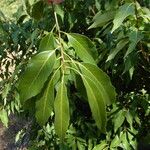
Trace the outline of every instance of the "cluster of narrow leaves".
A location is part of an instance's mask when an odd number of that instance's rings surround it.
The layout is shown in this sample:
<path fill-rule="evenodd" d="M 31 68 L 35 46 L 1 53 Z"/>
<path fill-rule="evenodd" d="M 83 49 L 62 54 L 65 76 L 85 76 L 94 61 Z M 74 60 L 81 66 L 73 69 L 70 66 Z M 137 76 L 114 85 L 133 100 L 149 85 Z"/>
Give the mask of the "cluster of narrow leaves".
<path fill-rule="evenodd" d="M 108 7 L 108 10 L 102 11 L 101 10 L 95 15 L 93 19 L 93 23 L 89 28 L 89 29 L 96 28 L 100 28 L 103 33 L 111 35 L 111 41 L 115 40 L 116 45 L 113 46 L 112 47 L 110 43 L 110 50 L 108 55 L 107 56 L 106 63 L 110 63 L 113 62 L 112 65 L 115 63 L 118 64 L 118 60 L 122 58 L 123 60 L 122 73 L 124 73 L 128 72 L 130 76 L 130 79 L 132 79 L 133 73 L 135 69 L 138 62 L 140 52 L 145 53 L 144 48 L 144 42 L 146 38 L 149 31 L 144 31 L 146 30 L 146 26 L 149 24 L 150 18 L 149 19 L 150 11 L 145 7 L 143 7 L 136 1 L 133 2 L 127 2 L 120 6 L 116 6 L 119 8 L 115 9 L 111 4 L 109 9 Z M 147 56 L 143 56 L 147 59 L 148 57 L 148 53 Z"/>
<path fill-rule="evenodd" d="M 69 109 L 69 103 L 67 91 L 68 86 L 66 85 L 69 81 L 68 74 L 71 76 L 74 83 L 77 82 L 73 77 L 80 74 L 87 93 L 88 100 L 91 110 L 93 117 L 95 120 L 96 124 L 101 131 L 105 133 L 106 123 L 106 105 L 112 103 L 115 99 L 115 92 L 114 88 L 111 84 L 109 77 L 100 69 L 96 65 L 94 56 L 96 52 L 96 50 L 92 42 L 85 36 L 73 33 L 67 34 L 68 39 L 68 43 L 63 42 L 61 43 L 58 42 L 57 38 L 54 37 L 53 33 L 48 33 L 41 41 L 39 48 L 40 52 L 29 61 L 25 70 L 20 77 L 19 82 L 18 88 L 20 95 L 20 99 L 23 104 L 29 102 L 27 101 L 35 96 L 36 102 L 36 114 L 37 121 L 41 126 L 45 124 L 50 116 L 53 110 L 55 114 L 55 130 L 62 141 L 65 136 L 66 131 L 69 125 L 70 116 Z M 69 53 L 70 49 L 74 50 L 76 57 L 71 56 Z M 63 56 L 61 53 L 61 48 L 63 48 Z"/>
<path fill-rule="evenodd" d="M 67 91 L 69 87 L 68 85 L 71 81 L 77 89 L 76 82 L 76 76 L 80 76 L 83 82 L 84 87 L 85 87 L 89 105 L 91 109 L 92 115 L 98 128 L 99 128 L 101 132 L 105 132 L 106 128 L 106 105 L 110 105 L 115 99 L 116 94 L 114 89 L 108 76 L 97 66 L 95 61 L 97 53 L 96 48 L 88 37 L 79 34 L 73 33 L 66 33 L 68 40 L 66 43 L 62 38 L 54 37 L 53 33 L 49 32 L 41 41 L 39 48 L 39 52 L 37 55 L 30 59 L 25 70 L 20 77 L 18 86 L 18 90 L 20 94 L 20 99 L 22 104 L 27 103 L 31 98 L 36 101 L 35 105 L 36 111 L 35 115 L 38 123 L 42 126 L 47 122 L 52 112 L 54 111 L 55 117 L 55 131 L 59 138 L 63 141 L 68 128 L 70 119 L 69 103 L 70 99 L 69 100 Z"/>

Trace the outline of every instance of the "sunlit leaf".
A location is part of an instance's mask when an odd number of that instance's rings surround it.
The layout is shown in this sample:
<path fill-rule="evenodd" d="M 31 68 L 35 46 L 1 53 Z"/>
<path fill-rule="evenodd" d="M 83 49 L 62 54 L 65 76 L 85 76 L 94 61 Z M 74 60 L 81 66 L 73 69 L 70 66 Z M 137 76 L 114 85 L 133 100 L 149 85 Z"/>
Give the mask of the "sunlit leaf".
<path fill-rule="evenodd" d="M 101 144 L 96 145 L 92 150 L 105 150 L 103 149 L 107 150 L 108 144 L 107 145 L 106 141 L 102 141 Z"/>
<path fill-rule="evenodd" d="M 4 126 L 8 127 L 8 115 L 6 110 L 5 109 L 1 109 L 3 110 L 0 110 L 0 120 L 4 125 Z"/>
<path fill-rule="evenodd" d="M 41 90 L 44 84 L 48 77 L 51 73 L 53 69 L 55 62 L 55 51 L 46 51 L 42 52 L 37 55 L 30 60 L 25 71 L 20 78 L 18 88 L 18 90 L 20 94 L 20 98 L 22 102 L 24 102 L 28 99 L 32 97 L 37 95 Z"/>
<path fill-rule="evenodd" d="M 115 132 L 119 129 L 117 128 L 120 128 L 123 123 L 125 119 L 125 114 L 127 113 L 123 110 L 120 110 L 116 115 L 114 119 L 114 130 Z"/>
<path fill-rule="evenodd" d="M 68 128 L 69 124 L 70 117 L 69 112 L 69 103 L 67 93 L 67 89 L 64 82 L 64 80 L 63 78 L 58 88 L 57 94 L 56 97 L 54 104 L 55 116 L 55 122 L 54 122 L 56 134 L 58 135 L 61 141 L 63 141 L 65 137 L 66 132 Z"/>
<path fill-rule="evenodd" d="M 121 141 L 120 140 L 117 134 L 114 139 L 113 139 L 111 143 L 110 148 L 117 148 Z"/>

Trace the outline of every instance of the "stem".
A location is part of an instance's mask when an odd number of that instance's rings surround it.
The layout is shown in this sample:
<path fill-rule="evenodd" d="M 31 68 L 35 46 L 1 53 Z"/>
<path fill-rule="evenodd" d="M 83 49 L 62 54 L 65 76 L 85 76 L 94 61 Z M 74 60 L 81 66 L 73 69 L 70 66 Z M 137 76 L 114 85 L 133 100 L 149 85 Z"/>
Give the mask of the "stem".
<path fill-rule="evenodd" d="M 63 53 L 64 49 L 63 51 L 63 46 L 61 42 L 61 37 L 60 28 L 58 22 L 57 15 L 55 11 L 54 14 L 56 23 L 56 27 L 58 32 L 59 40 L 61 51 L 62 60 L 64 63 L 64 57 Z"/>
<path fill-rule="evenodd" d="M 61 56 L 61 63 L 63 68 L 61 68 L 62 74 L 64 74 L 64 72 L 65 66 L 63 65 L 65 60 L 64 57 L 64 50 L 61 40 L 61 33 L 58 21 L 56 12 L 55 11 L 54 5 L 52 5 L 54 11 L 54 15 L 56 24 L 56 28 L 58 33 L 58 38 L 60 46 Z"/>

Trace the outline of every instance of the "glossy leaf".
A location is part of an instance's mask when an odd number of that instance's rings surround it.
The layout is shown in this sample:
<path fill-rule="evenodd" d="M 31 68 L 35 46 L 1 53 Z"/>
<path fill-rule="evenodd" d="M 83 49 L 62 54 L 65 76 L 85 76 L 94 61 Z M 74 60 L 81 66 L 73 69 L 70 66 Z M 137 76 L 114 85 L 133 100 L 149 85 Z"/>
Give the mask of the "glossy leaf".
<path fill-rule="evenodd" d="M 54 100 L 54 90 L 53 79 L 51 79 L 48 84 L 46 89 L 45 90 L 43 95 L 36 103 L 36 117 L 37 121 L 41 126 L 45 125 L 45 124 L 48 120 L 48 119 L 50 116 L 53 108 Z"/>
<path fill-rule="evenodd" d="M 99 12 L 95 15 L 93 19 L 94 23 L 89 27 L 89 29 L 93 28 L 102 27 L 103 26 L 113 19 L 115 15 L 115 11 L 108 11 L 102 14 L 101 12 Z"/>
<path fill-rule="evenodd" d="M 80 66 L 81 70 L 83 75 L 87 76 L 94 81 L 100 92 L 103 96 L 103 100 L 105 103 L 105 104 L 109 105 L 113 102 L 114 102 L 116 98 L 116 94 L 115 89 L 112 85 L 110 79 L 108 75 L 101 70 L 101 69 L 94 65 L 87 63 L 82 63 Z"/>
<path fill-rule="evenodd" d="M 55 62 L 55 51 L 46 51 L 42 52 L 37 55 L 30 60 L 25 71 L 20 78 L 18 88 L 20 94 L 20 98 L 22 102 L 24 102 L 30 98 L 37 95 L 41 90 L 44 84 L 48 77 L 51 73 L 53 69 Z"/>
<path fill-rule="evenodd" d="M 75 50 L 79 58 L 84 62 L 90 63 L 92 64 L 96 64 L 95 60 L 97 57 L 97 51 L 95 47 L 91 41 L 90 39 L 85 36 L 78 34 L 74 33 L 71 33 L 67 34 L 67 36 L 69 41 L 69 45 L 73 47 Z"/>
<path fill-rule="evenodd" d="M 56 42 L 54 36 L 52 32 L 51 32 L 43 38 L 40 43 L 39 50 L 40 52 L 44 51 L 53 50 L 56 48 Z"/>
<path fill-rule="evenodd" d="M 88 100 L 91 110 L 92 114 L 98 128 L 104 133 L 106 129 L 106 115 L 105 104 L 102 97 L 101 93 L 99 93 L 99 90 L 93 81 L 87 77 L 83 76 L 82 78 L 87 92 Z"/>
<path fill-rule="evenodd" d="M 54 124 L 56 133 L 59 137 L 61 141 L 63 141 L 65 137 L 65 135 L 69 125 L 70 116 L 69 111 L 69 103 L 67 93 L 67 89 L 64 82 L 64 79 L 63 79 L 60 84 L 58 88 L 57 94 L 56 97 L 54 104 L 55 116 L 55 120 Z"/>
<path fill-rule="evenodd" d="M 135 13 L 135 8 L 134 3 L 124 3 L 126 4 L 122 5 L 116 13 L 115 17 L 113 21 L 113 27 L 111 32 L 114 32 L 117 28 L 121 26 L 123 22 L 128 16 L 136 14 Z"/>
<path fill-rule="evenodd" d="M 106 74 L 97 67 L 95 65 L 84 63 L 83 63 L 79 66 L 80 68 L 82 73 L 82 77 L 84 85 L 85 86 L 88 98 L 88 100 L 91 110 L 93 117 L 95 120 L 96 124 L 101 131 L 104 132 L 105 132 L 106 122 L 106 109 L 105 111 L 106 104 L 111 104 L 115 99 L 115 91 L 113 87 L 110 82 L 110 80 Z"/>

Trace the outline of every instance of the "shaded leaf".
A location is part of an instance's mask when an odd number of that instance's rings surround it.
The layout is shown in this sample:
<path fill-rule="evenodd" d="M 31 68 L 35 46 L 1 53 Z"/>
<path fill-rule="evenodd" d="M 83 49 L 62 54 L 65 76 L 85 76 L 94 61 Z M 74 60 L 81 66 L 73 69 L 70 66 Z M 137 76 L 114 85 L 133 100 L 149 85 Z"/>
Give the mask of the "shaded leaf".
<path fill-rule="evenodd" d="M 136 30 L 137 31 L 132 31 L 129 35 L 129 40 L 130 42 L 129 47 L 124 57 L 124 59 L 133 51 L 134 51 L 137 44 L 143 37 L 141 33 Z"/>
<path fill-rule="evenodd" d="M 43 51 L 54 50 L 56 47 L 56 42 L 54 36 L 52 32 L 51 32 L 43 38 L 42 39 L 39 46 L 39 50 L 40 52 Z"/>
<path fill-rule="evenodd" d="M 44 84 L 48 77 L 51 73 L 53 69 L 55 62 L 55 51 L 44 51 L 33 57 L 29 62 L 25 71 L 20 78 L 18 88 L 18 90 L 20 94 L 20 98 L 22 102 L 24 102 L 28 99 L 32 97 L 37 95 L 41 90 Z"/>
<path fill-rule="evenodd" d="M 99 12 L 94 16 L 93 20 L 94 22 L 88 29 L 100 27 L 104 26 L 106 24 L 113 19 L 115 15 L 115 11 L 108 11 L 102 14 L 101 12 Z"/>
<path fill-rule="evenodd" d="M 34 19 L 39 20 L 43 17 L 44 5 L 43 1 L 39 1 L 35 3 L 32 8 L 32 11 L 31 15 Z"/>
<path fill-rule="evenodd" d="M 68 129 L 70 117 L 69 112 L 69 103 L 67 95 L 67 89 L 64 82 L 64 79 L 63 79 L 60 84 L 58 88 L 57 94 L 56 97 L 54 104 L 55 116 L 55 122 L 54 122 L 56 134 L 58 135 L 61 141 L 63 141 L 64 140 L 67 129 Z"/>
<path fill-rule="evenodd" d="M 92 114 L 98 128 L 104 133 L 106 129 L 106 111 L 105 104 L 102 97 L 101 92 L 100 94 L 99 90 L 93 81 L 87 77 L 83 76 L 82 77 L 83 81 L 87 92 L 88 100 L 91 110 Z"/>
<path fill-rule="evenodd" d="M 111 32 L 114 32 L 117 28 L 121 26 L 123 22 L 128 16 L 133 15 L 135 14 L 135 10 L 134 3 L 124 3 L 126 4 L 122 5 L 116 13 L 115 17 L 113 21 L 113 27 Z"/>
<path fill-rule="evenodd" d="M 49 117 L 50 117 L 53 107 L 54 99 L 54 90 L 53 79 L 51 79 L 48 84 L 46 89 L 45 90 L 43 95 L 36 103 L 36 118 L 38 123 L 42 126 L 47 122 Z"/>
<path fill-rule="evenodd" d="M 106 61 L 109 61 L 115 58 L 116 55 L 127 45 L 128 41 L 127 39 L 123 39 L 120 41 L 119 42 L 115 48 L 111 51 Z"/>
<path fill-rule="evenodd" d="M 77 54 L 80 58 L 82 61 L 87 62 L 92 64 L 96 64 L 95 60 L 93 60 L 97 58 L 97 51 L 94 45 L 91 41 L 90 39 L 85 36 L 78 34 L 74 33 L 71 33 L 67 34 L 67 36 L 69 41 L 69 45 L 73 47 L 75 50 Z"/>

